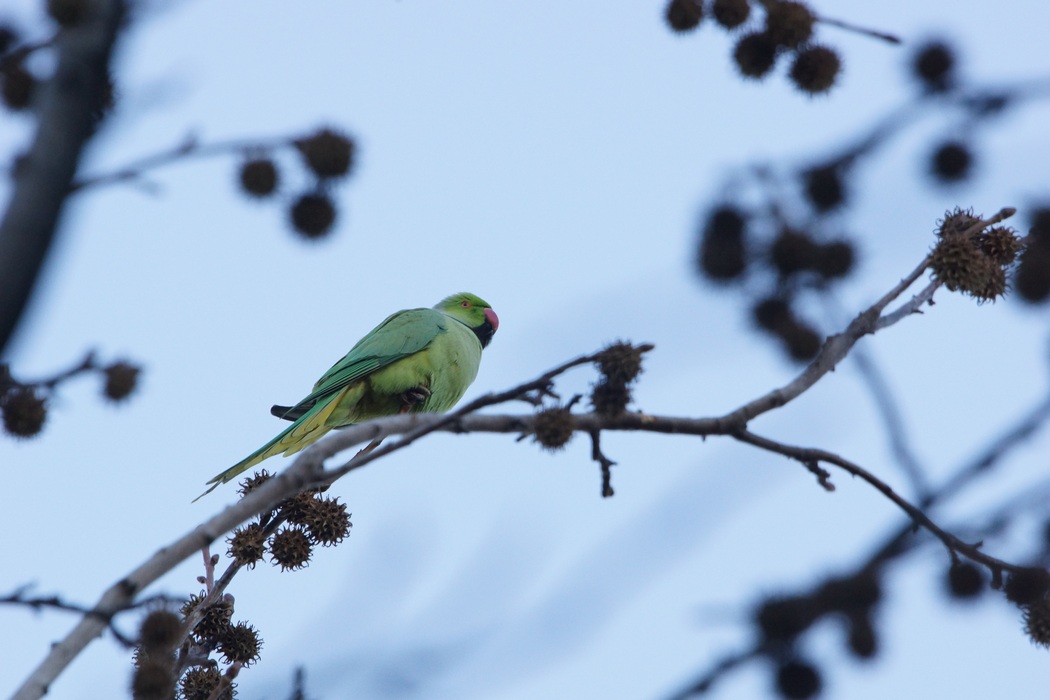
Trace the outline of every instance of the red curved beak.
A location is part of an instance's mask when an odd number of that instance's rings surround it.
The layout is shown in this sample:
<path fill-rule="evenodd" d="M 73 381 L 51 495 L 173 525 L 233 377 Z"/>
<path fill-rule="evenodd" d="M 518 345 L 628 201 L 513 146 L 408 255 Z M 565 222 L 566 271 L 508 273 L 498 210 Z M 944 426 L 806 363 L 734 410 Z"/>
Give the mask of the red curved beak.
<path fill-rule="evenodd" d="M 499 325 L 499 320 L 497 314 L 490 308 L 484 309 L 484 314 L 486 318 L 492 326 L 494 331 L 498 329 Z"/>

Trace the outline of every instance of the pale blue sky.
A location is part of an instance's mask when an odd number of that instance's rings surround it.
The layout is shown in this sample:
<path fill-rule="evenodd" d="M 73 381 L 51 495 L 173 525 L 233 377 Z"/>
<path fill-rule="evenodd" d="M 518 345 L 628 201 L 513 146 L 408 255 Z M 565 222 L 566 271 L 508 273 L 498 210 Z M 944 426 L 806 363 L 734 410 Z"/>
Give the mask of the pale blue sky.
<path fill-rule="evenodd" d="M 738 297 L 696 282 L 690 268 L 696 221 L 731 169 L 761 160 L 792 165 L 823 153 L 908 98 L 903 49 L 826 27 L 819 32 L 844 54 L 844 81 L 827 97 L 807 100 L 777 76 L 760 85 L 736 79 L 726 36 L 709 25 L 681 38 L 664 28 L 661 2 L 204 2 L 156 3 L 136 21 L 120 52 L 121 111 L 92 151 L 86 172 L 102 172 L 180 141 L 189 130 L 207 141 L 305 132 L 324 123 L 348 129 L 359 142 L 359 168 L 339 193 L 340 219 L 330 240 L 306 245 L 288 232 L 279 206 L 245 201 L 234 190 L 235 158 L 187 162 L 152 174 L 158 195 L 127 185 L 91 192 L 71 203 L 56 253 L 11 358 L 18 376 L 43 376 L 91 349 L 144 364 L 142 388 L 126 406 L 105 405 L 90 379 L 64 385 L 39 441 L 0 440 L 5 486 L 0 593 L 27 583 L 85 605 L 138 562 L 236 497 L 228 487 L 191 506 L 206 480 L 256 448 L 280 428 L 267 408 L 295 400 L 364 333 L 389 313 L 469 289 L 491 302 L 502 322 L 468 397 L 509 386 L 619 337 L 657 343 L 636 394 L 638 407 L 655 414 L 719 415 L 789 379 L 797 370 L 750 330 Z M 870 488 L 836 473 L 837 493 L 826 495 L 797 464 L 723 440 L 608 434 L 617 496 L 604 500 L 585 439 L 555 457 L 506 436 L 437 436 L 342 480 L 334 489 L 355 515 L 351 538 L 334 550 L 319 551 L 307 571 L 283 575 L 265 565 L 234 580 L 238 616 L 259 626 L 265 641 L 262 663 L 241 675 L 242 698 L 284 698 L 295 666 L 306 664 L 310 693 L 316 698 L 658 698 L 750 637 L 740 619 L 757 595 L 851 568 L 902 516 Z M 1010 301 L 983 306 L 940 292 L 930 312 L 863 341 L 898 391 L 919 457 L 942 476 L 1021 414 L 1046 391 L 1047 316 Z M 829 697 L 882 698 L 928 690 L 944 697 L 1039 696 L 1049 660 L 1021 634 L 1018 611 L 995 599 L 961 612 L 938 595 L 944 553 L 932 548 L 891 574 L 880 658 L 863 667 L 844 659 L 836 629 L 809 639 L 814 656 L 830 660 Z M 870 303 L 916 265 L 930 247 L 935 219 L 957 204 L 988 213 L 1047 194 L 1050 104 L 1013 111 L 987 132 L 979 176 L 972 187 L 929 190 L 916 157 L 947 124 L 925 121 L 864 170 L 852 229 L 861 241 L 863 267 L 841 294 L 850 311 Z M 918 40 L 937 30 L 964 46 L 963 71 L 984 81 L 1046 76 L 1044 2 L 818 2 L 836 16 Z M 855 369 L 848 363 L 795 403 L 753 426 L 772 437 L 836 450 L 905 489 Z M 69 615 L 2 608 L 0 650 L 0 696 L 7 694 L 75 621 Z M 107 639 L 96 642 L 52 687 L 57 700 L 120 696 L 129 678 L 128 655 Z M 1044 436 L 1016 454 L 1001 475 L 937 518 L 948 524 L 1045 471 L 1050 439 Z M 768 675 L 755 667 L 729 677 L 714 698 L 754 698 L 768 689 Z M 200 565 L 193 560 L 163 580 L 156 592 L 193 592 Z M 23 141 L 27 120 L 7 117 L 0 124 L 2 153 Z M 33 25 L 38 3 L 15 0 L 2 11 Z M 1018 543 L 991 540 L 988 550 L 1010 559 Z M 564 392 L 584 390 L 591 374 L 571 375 Z"/>

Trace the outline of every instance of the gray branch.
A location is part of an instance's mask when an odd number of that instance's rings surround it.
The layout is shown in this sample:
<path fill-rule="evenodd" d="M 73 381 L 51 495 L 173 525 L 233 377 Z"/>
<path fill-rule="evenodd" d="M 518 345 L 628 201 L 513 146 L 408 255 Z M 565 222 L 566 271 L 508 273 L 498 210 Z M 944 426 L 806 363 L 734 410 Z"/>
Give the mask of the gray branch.
<path fill-rule="evenodd" d="M 57 64 L 53 76 L 39 87 L 35 106 L 38 117 L 37 129 L 28 151 L 17 160 L 13 174 L 14 184 L 10 201 L 0 223 L 0 354 L 6 348 L 25 310 L 54 237 L 85 145 L 93 135 L 108 84 L 109 65 L 125 9 L 123 0 L 86 0 L 86 15 L 79 23 L 60 32 L 55 41 Z"/>

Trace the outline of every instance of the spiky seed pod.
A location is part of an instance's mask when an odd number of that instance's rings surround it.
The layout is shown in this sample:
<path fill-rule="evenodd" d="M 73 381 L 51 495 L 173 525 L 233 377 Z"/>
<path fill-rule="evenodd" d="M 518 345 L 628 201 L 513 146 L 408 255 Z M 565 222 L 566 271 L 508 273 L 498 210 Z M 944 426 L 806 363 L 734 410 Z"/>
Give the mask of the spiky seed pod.
<path fill-rule="evenodd" d="M 244 497 L 271 479 L 274 476 L 265 469 L 261 469 L 245 479 L 239 484 L 238 492 Z"/>
<path fill-rule="evenodd" d="M 569 409 L 558 407 L 542 409 L 534 417 L 534 440 L 543 448 L 551 452 L 555 452 L 565 447 L 574 435 L 573 422 Z"/>
<path fill-rule="evenodd" d="M 1025 608 L 1024 615 L 1025 630 L 1031 641 L 1040 646 L 1050 648 L 1050 602 L 1045 599 Z"/>
<path fill-rule="evenodd" d="M 625 384 L 632 382 L 642 373 L 642 360 L 643 354 L 641 350 L 626 342 L 617 342 L 608 346 L 598 354 L 597 363 L 600 372 L 610 382 Z"/>
<path fill-rule="evenodd" d="M 1005 270 L 988 257 L 984 257 L 982 262 L 983 272 L 980 282 L 973 290 L 968 290 L 968 293 L 980 302 L 989 301 L 993 302 L 1005 295 L 1008 289 L 1007 275 Z"/>
<path fill-rule="evenodd" d="M 746 220 L 743 213 L 737 208 L 731 205 L 722 205 L 715 209 L 707 218 L 701 234 L 697 266 L 701 274 L 714 281 L 730 281 L 738 278 L 746 269 L 747 263 L 745 234 Z"/>
<path fill-rule="evenodd" d="M 279 507 L 281 513 L 290 524 L 305 525 L 307 519 L 312 512 L 315 504 L 320 497 L 317 489 L 311 489 L 298 493 L 297 495 L 282 502 Z"/>
<path fill-rule="evenodd" d="M 270 557 L 274 565 L 279 565 L 283 571 L 303 569 L 308 564 L 312 554 L 312 545 L 309 538 L 303 528 L 298 526 L 286 527 L 280 529 L 272 535 L 269 541 Z"/>
<path fill-rule="evenodd" d="M 208 700 L 221 681 L 221 675 L 214 663 L 204 666 L 195 667 L 186 672 L 179 683 L 179 700 Z M 218 696 L 218 700 L 232 700 L 234 696 L 234 684 L 231 684 Z"/>
<path fill-rule="evenodd" d="M 813 268 L 820 275 L 826 279 L 835 279 L 847 276 L 853 268 L 855 261 L 854 245 L 846 240 L 837 240 L 818 245 L 816 257 Z"/>
<path fill-rule="evenodd" d="M 764 600 L 754 612 L 754 620 L 764 639 L 768 641 L 791 641 L 811 626 L 816 618 L 816 610 L 811 600 L 804 597 L 771 597 Z"/>
<path fill-rule="evenodd" d="M 742 36 L 733 49 L 733 57 L 739 71 L 746 78 L 760 79 L 765 77 L 775 65 L 777 54 L 777 46 L 765 32 L 752 32 Z"/>
<path fill-rule="evenodd" d="M 32 387 L 17 387 L 0 396 L 0 410 L 6 432 L 12 436 L 25 438 L 34 436 L 40 432 L 46 419 L 47 410 L 45 401 L 36 392 Z"/>
<path fill-rule="evenodd" d="M 193 630 L 192 635 L 196 641 L 202 644 L 211 645 L 227 633 L 231 625 L 233 610 L 232 604 L 225 599 L 206 607 L 202 617 Z"/>
<path fill-rule="evenodd" d="M 795 659 L 781 664 L 777 670 L 776 683 L 776 688 L 781 697 L 791 700 L 804 700 L 815 697 L 821 693 L 822 679 L 819 671 L 815 665 L 800 659 Z"/>
<path fill-rule="evenodd" d="M 300 196 L 292 205 L 290 211 L 291 221 L 295 230 L 308 239 L 318 239 L 326 235 L 330 230 L 336 218 L 336 212 L 334 204 L 328 195 L 321 193 L 307 193 Z"/>
<path fill-rule="evenodd" d="M 727 29 L 733 29 L 743 24 L 749 18 L 751 8 L 748 0 L 714 0 L 712 8 L 712 15 L 719 24 Z"/>
<path fill-rule="evenodd" d="M 1045 599 L 1050 591 L 1050 572 L 1041 568 L 1026 568 L 1009 573 L 1004 586 L 1004 592 L 1008 600 L 1020 606 L 1026 606 L 1034 604 Z"/>
<path fill-rule="evenodd" d="M 815 210 L 821 213 L 825 213 L 834 210 L 843 204 L 846 198 L 841 169 L 832 165 L 815 167 L 803 173 L 804 186 L 806 195 Z"/>
<path fill-rule="evenodd" d="M 949 290 L 954 291 L 961 289 L 968 290 L 976 287 L 983 272 L 982 263 L 985 258 L 971 238 L 960 235 L 943 236 L 932 251 L 930 265 L 935 277 L 943 283 Z"/>
<path fill-rule="evenodd" d="M 125 361 L 120 361 L 112 364 L 104 369 L 105 382 L 103 392 L 106 398 L 113 402 L 121 402 L 133 393 L 136 388 L 139 375 L 141 371 L 139 367 Z"/>
<path fill-rule="evenodd" d="M 47 12 L 56 23 L 63 27 L 71 27 L 76 25 L 84 18 L 88 11 L 88 7 L 85 0 L 47 0 Z"/>
<path fill-rule="evenodd" d="M 752 309 L 752 319 L 758 327 L 768 331 L 775 332 L 779 329 L 794 322 L 793 314 L 789 303 L 782 298 L 771 297 L 759 301 Z"/>
<path fill-rule="evenodd" d="M 200 594 L 191 594 L 186 601 L 183 602 L 179 609 L 180 614 L 182 615 L 183 621 L 188 620 L 189 615 L 200 605 L 206 594 L 202 591 Z"/>
<path fill-rule="evenodd" d="M 8 108 L 16 111 L 28 108 L 31 102 L 37 83 L 36 78 L 21 64 L 6 66 L 0 74 L 0 97 Z"/>
<path fill-rule="evenodd" d="M 623 414 L 631 400 L 631 393 L 626 384 L 611 382 L 603 379 L 593 385 L 590 400 L 595 413 L 604 416 L 611 417 Z"/>
<path fill-rule="evenodd" d="M 811 327 L 803 322 L 797 321 L 778 330 L 778 334 L 792 359 L 801 362 L 807 362 L 813 359 L 819 352 L 823 341 L 820 335 Z"/>
<path fill-rule="evenodd" d="M 942 237 L 957 235 L 974 237 L 976 225 L 982 221 L 981 217 L 975 216 L 972 209 L 965 209 L 957 208 L 952 211 L 946 213 L 944 217 L 938 224 L 937 236 Z"/>
<path fill-rule="evenodd" d="M 253 522 L 235 529 L 226 541 L 229 545 L 228 554 L 236 563 L 249 569 L 253 569 L 256 563 L 261 560 L 266 550 L 262 527 L 257 523 Z"/>
<path fill-rule="evenodd" d="M 814 240 L 806 233 L 789 229 L 784 229 L 773 242 L 769 251 L 770 261 L 780 274 L 786 277 L 813 268 L 817 259 L 818 247 Z"/>
<path fill-rule="evenodd" d="M 231 625 L 219 642 L 217 649 L 226 663 L 239 663 L 248 668 L 258 659 L 262 641 L 256 629 L 251 624 L 240 622 L 235 625 Z"/>
<path fill-rule="evenodd" d="M 670 0 L 665 10 L 665 19 L 669 27 L 674 31 L 680 33 L 695 29 L 700 23 L 703 18 L 703 6 L 701 0 Z"/>
<path fill-rule="evenodd" d="M 1022 255 L 1014 280 L 1014 290 L 1026 301 L 1032 303 L 1042 303 L 1050 299 L 1050 245 L 1040 243 L 1037 238 L 1033 243 L 1029 244 Z"/>
<path fill-rule="evenodd" d="M 171 610 L 159 609 L 151 612 L 145 617 L 140 628 L 139 643 L 146 652 L 151 654 L 171 652 L 182 640 L 184 631 L 182 619 Z"/>
<path fill-rule="evenodd" d="M 170 663 L 143 657 L 135 669 L 131 683 L 131 692 L 133 700 L 168 700 L 172 697 L 176 680 Z"/>
<path fill-rule="evenodd" d="M 841 70 L 841 59 L 836 51 L 826 46 L 814 45 L 798 52 L 790 70 L 790 78 L 801 91 L 814 95 L 825 93 L 834 85 Z"/>
<path fill-rule="evenodd" d="M 318 177 L 324 179 L 334 179 L 347 175 L 351 170 L 355 148 L 354 143 L 348 136 L 326 128 L 312 135 L 295 141 L 294 145 L 302 156 L 307 167 Z"/>
<path fill-rule="evenodd" d="M 268 157 L 256 157 L 243 162 L 239 171 L 239 181 L 242 188 L 246 193 L 254 197 L 264 198 L 274 194 L 277 190 L 279 179 L 279 173 L 276 163 Z"/>
<path fill-rule="evenodd" d="M 333 498 L 316 498 L 305 519 L 305 525 L 312 541 L 323 546 L 333 546 L 339 543 L 348 536 L 352 526 L 346 505 Z"/>
<path fill-rule="evenodd" d="M 878 651 L 878 639 L 871 616 L 866 614 L 858 614 L 849 616 L 849 627 L 847 643 L 847 647 L 854 657 L 864 660 L 869 660 L 875 657 Z"/>
<path fill-rule="evenodd" d="M 951 597 L 960 600 L 971 600 L 977 598 L 985 589 L 985 583 L 984 576 L 980 568 L 970 562 L 962 561 L 956 561 L 949 567 L 945 581 L 947 590 Z"/>
<path fill-rule="evenodd" d="M 957 141 L 948 141 L 938 146 L 932 154 L 930 166 L 932 175 L 937 179 L 945 183 L 952 183 L 961 181 L 969 177 L 973 164 L 973 156 L 969 147 L 964 143 Z"/>
<path fill-rule="evenodd" d="M 1016 261 L 1023 247 L 1023 244 L 1012 228 L 1001 226 L 995 226 L 985 231 L 984 235 L 980 239 L 980 246 L 983 253 L 993 260 L 995 264 L 1001 267 L 1009 267 Z"/>
<path fill-rule="evenodd" d="M 950 88 L 954 82 L 955 54 L 954 50 L 941 41 L 931 41 L 919 47 L 912 61 L 912 72 L 929 92 L 941 92 Z"/>
<path fill-rule="evenodd" d="M 984 248 L 986 236 L 979 231 L 974 231 L 972 226 L 948 232 L 948 222 L 956 218 L 964 219 L 970 215 L 965 212 L 958 212 L 947 218 L 942 228 L 943 234 L 931 253 L 930 264 L 934 277 L 942 282 L 951 291 L 960 290 L 981 301 L 993 301 L 1007 292 L 1006 268 L 986 253 Z M 1009 245 L 1001 241 L 999 245 Z"/>
<path fill-rule="evenodd" d="M 812 11 L 803 3 L 784 0 L 773 4 L 768 8 L 766 20 L 766 31 L 773 43 L 790 48 L 796 48 L 809 40 L 812 36 L 815 17 Z"/>

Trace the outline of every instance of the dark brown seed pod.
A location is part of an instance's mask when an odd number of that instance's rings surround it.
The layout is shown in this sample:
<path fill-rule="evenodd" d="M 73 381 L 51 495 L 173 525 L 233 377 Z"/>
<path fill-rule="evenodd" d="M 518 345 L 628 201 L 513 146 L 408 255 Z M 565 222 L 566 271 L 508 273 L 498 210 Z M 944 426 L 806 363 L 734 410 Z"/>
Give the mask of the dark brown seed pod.
<path fill-rule="evenodd" d="M 802 91 L 812 95 L 825 93 L 833 87 L 841 71 L 841 59 L 836 51 L 826 46 L 813 45 L 798 52 L 792 65 L 790 72 L 791 81 Z"/>
<path fill-rule="evenodd" d="M 665 19 L 669 27 L 674 31 L 679 33 L 691 31 L 699 25 L 703 18 L 703 6 L 700 0 L 670 0 L 665 10 Z"/>
<path fill-rule="evenodd" d="M 568 409 L 557 407 L 540 410 L 534 417 L 534 439 L 540 446 L 549 451 L 555 452 L 565 447 L 574 434 L 573 420 Z"/>
<path fill-rule="evenodd" d="M 959 141 L 948 141 L 938 146 L 933 153 L 930 164 L 931 174 L 938 180 L 945 183 L 952 183 L 964 180 L 970 175 L 973 165 L 973 155 L 967 144 Z"/>
<path fill-rule="evenodd" d="M 262 641 L 256 629 L 248 623 L 241 622 L 231 626 L 220 639 L 217 649 L 226 663 L 239 663 L 245 667 L 249 667 L 260 658 L 259 654 L 261 647 Z"/>
<path fill-rule="evenodd" d="M 247 160 L 241 165 L 238 176 L 240 184 L 245 193 L 253 197 L 264 198 L 274 194 L 277 190 L 279 179 L 279 172 L 276 164 L 271 158 L 259 157 Z"/>
<path fill-rule="evenodd" d="M 984 576 L 980 568 L 970 562 L 956 561 L 948 570 L 946 580 L 946 587 L 950 596 L 959 600 L 969 600 L 977 598 L 986 588 Z"/>
<path fill-rule="evenodd" d="M 16 437 L 25 438 L 35 436 L 41 431 L 47 415 L 47 409 L 45 400 L 37 395 L 36 391 L 31 387 L 17 387 L 10 390 L 5 394 L 0 395 L 0 412 L 2 416 L 4 428 L 8 434 Z"/>
<path fill-rule="evenodd" d="M 941 92 L 947 90 L 953 85 L 956 60 L 954 50 L 944 42 L 934 40 L 920 46 L 912 61 L 912 72 L 929 92 Z"/>
<path fill-rule="evenodd" d="M 774 44 L 794 49 L 806 42 L 812 37 L 814 24 L 816 19 L 809 7 L 802 3 L 783 0 L 768 5 L 766 24 L 766 32 Z"/>
<path fill-rule="evenodd" d="M 103 392 L 106 398 L 114 402 L 121 402 L 130 396 L 136 389 L 141 369 L 137 366 L 128 362 L 121 361 L 112 364 L 104 369 L 105 382 Z"/>
<path fill-rule="evenodd" d="M 714 18 L 719 24 L 727 29 L 733 29 L 745 23 L 749 17 L 751 8 L 748 0 L 714 0 L 712 7 L 712 14 Z"/>
<path fill-rule="evenodd" d="M 1025 630 L 1031 641 L 1040 646 L 1050 648 L 1050 603 L 1045 599 L 1025 608 L 1024 617 Z"/>
<path fill-rule="evenodd" d="M 261 559 L 266 551 L 262 528 L 259 524 L 253 522 L 235 529 L 227 540 L 229 545 L 228 554 L 236 563 L 249 569 L 254 568 L 255 564 Z"/>
<path fill-rule="evenodd" d="M 805 700 L 815 697 L 820 694 L 822 686 L 822 679 L 818 668 L 809 662 L 799 659 L 795 659 L 781 664 L 777 670 L 776 681 L 776 688 L 781 697 L 791 700 Z"/>
<path fill-rule="evenodd" d="M 727 282 L 738 279 L 747 269 L 746 217 L 736 206 L 724 205 L 715 209 L 707 218 L 700 236 L 700 244 L 697 259 L 697 269 L 704 276 L 714 281 Z"/>
<path fill-rule="evenodd" d="M 733 57 L 740 73 L 746 78 L 759 79 L 763 78 L 771 71 L 775 64 L 777 56 L 777 46 L 765 32 L 752 32 L 742 36 L 734 48 Z"/>
<path fill-rule="evenodd" d="M 270 538 L 269 545 L 271 559 L 275 565 L 279 565 L 282 571 L 303 569 L 308 563 L 312 554 L 312 545 L 306 533 L 301 527 L 294 526 L 292 527 L 283 527 Z"/>
<path fill-rule="evenodd" d="M 333 546 L 343 541 L 349 534 L 352 526 L 346 505 L 333 498 L 318 497 L 314 499 L 311 506 L 307 509 L 304 523 L 312 541 L 323 546 Z"/>
<path fill-rule="evenodd" d="M 178 615 L 169 610 L 159 609 L 151 612 L 145 617 L 140 628 L 139 643 L 146 652 L 152 655 L 159 653 L 169 653 L 183 640 L 183 622 Z"/>
<path fill-rule="evenodd" d="M 302 156 L 307 167 L 320 178 L 331 179 L 343 177 L 349 173 L 353 165 L 355 149 L 353 140 L 344 134 L 325 128 L 312 135 L 295 141 L 294 145 Z"/>
<path fill-rule="evenodd" d="M 320 239 L 329 233 L 336 217 L 335 207 L 330 197 L 323 193 L 308 193 L 300 196 L 292 205 L 290 211 L 291 221 L 295 230 L 308 239 Z"/>

